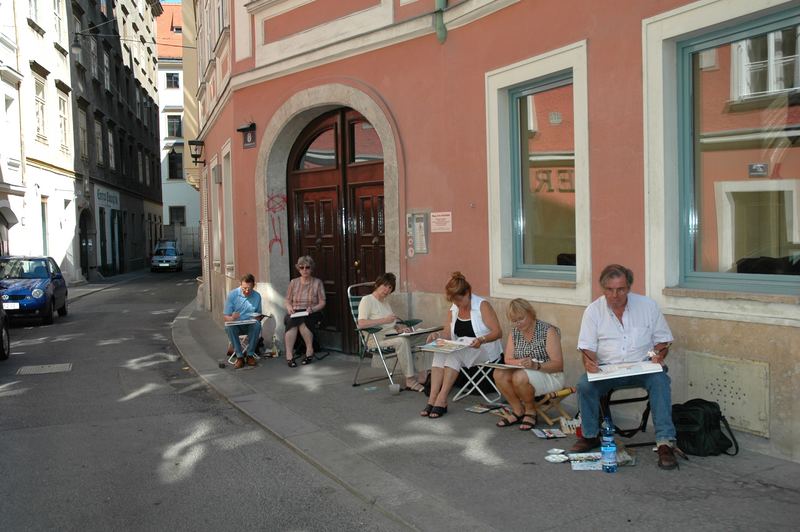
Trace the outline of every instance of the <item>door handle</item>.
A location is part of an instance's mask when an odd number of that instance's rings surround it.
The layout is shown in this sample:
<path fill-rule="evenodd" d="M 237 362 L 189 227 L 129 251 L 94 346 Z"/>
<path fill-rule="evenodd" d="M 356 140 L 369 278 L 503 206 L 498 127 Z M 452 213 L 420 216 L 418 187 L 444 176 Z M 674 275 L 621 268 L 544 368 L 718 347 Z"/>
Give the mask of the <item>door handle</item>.
<path fill-rule="evenodd" d="M 322 240 L 323 239 L 320 238 L 316 239 L 315 243 L 317 246 L 321 245 L 322 241 Z"/>
<path fill-rule="evenodd" d="M 360 264 L 360 262 L 356 259 L 355 261 L 354 259 L 353 265 L 355 268 L 359 268 Z"/>

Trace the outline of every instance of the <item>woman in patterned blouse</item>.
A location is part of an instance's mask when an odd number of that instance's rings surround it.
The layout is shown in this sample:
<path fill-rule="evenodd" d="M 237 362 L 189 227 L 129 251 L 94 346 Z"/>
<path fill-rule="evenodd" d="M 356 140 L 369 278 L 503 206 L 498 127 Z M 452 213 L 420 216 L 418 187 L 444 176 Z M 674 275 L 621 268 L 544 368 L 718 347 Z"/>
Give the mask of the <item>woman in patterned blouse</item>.
<path fill-rule="evenodd" d="M 322 320 L 321 312 L 326 304 L 324 288 L 321 280 L 312 276 L 315 261 L 309 256 L 302 256 L 297 261 L 296 267 L 300 275 L 290 281 L 285 302 L 285 307 L 288 313 L 284 319 L 285 332 L 286 359 L 290 368 L 298 366 L 293 358 L 294 345 L 298 334 L 298 330 L 304 341 L 306 352 L 301 364 L 310 364 L 313 360 L 313 327 Z M 304 313 L 304 315 L 292 317 L 292 313 Z"/>
<path fill-rule="evenodd" d="M 534 397 L 543 394 L 559 390 L 564 387 L 563 362 L 560 332 L 558 328 L 536 318 L 535 309 L 524 299 L 515 299 L 510 302 L 507 316 L 513 327 L 508 339 L 505 354 L 505 364 L 520 366 L 520 369 L 494 369 L 494 380 L 511 407 L 511 412 L 497 423 L 498 428 L 519 424 L 519 430 L 531 430 L 537 422 Z"/>

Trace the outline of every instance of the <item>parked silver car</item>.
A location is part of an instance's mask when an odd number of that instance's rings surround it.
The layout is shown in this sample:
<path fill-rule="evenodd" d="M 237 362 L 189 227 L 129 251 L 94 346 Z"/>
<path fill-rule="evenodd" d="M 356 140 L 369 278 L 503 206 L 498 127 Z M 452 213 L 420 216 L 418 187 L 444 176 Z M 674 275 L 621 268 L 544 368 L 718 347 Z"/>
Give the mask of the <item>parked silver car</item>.
<path fill-rule="evenodd" d="M 174 271 L 182 271 L 183 267 L 183 253 L 178 250 L 177 246 L 168 244 L 164 245 L 160 243 L 154 251 L 150 264 L 152 272 L 173 270 Z"/>

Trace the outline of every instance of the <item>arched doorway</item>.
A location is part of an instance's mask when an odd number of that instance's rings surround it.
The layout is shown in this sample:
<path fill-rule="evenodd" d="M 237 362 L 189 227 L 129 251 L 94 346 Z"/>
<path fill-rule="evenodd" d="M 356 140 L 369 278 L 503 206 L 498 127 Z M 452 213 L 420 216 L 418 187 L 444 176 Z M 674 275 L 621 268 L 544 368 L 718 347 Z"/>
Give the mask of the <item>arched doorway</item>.
<path fill-rule="evenodd" d="M 290 265 L 294 264 L 300 255 L 311 255 L 317 264 L 316 275 L 324 282 L 327 301 L 323 330 L 319 332 L 320 343 L 326 348 L 351 352 L 357 349 L 346 293 L 347 285 L 373 280 L 385 270 L 385 232 L 383 152 L 380 140 L 374 128 L 360 113 L 348 108 L 341 108 L 323 115 L 314 120 L 301 132 L 290 152 L 287 174 L 287 199 Z"/>

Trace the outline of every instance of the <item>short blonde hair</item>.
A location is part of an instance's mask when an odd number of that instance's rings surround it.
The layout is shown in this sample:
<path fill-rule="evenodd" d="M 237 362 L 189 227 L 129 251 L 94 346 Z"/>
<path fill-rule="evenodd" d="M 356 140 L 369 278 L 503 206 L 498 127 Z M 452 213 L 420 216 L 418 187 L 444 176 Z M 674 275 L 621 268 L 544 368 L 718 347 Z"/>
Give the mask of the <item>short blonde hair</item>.
<path fill-rule="evenodd" d="M 514 321 L 527 313 L 534 322 L 536 319 L 536 312 L 529 302 L 520 298 L 514 298 L 509 304 L 507 312 L 507 317 L 510 321 Z"/>

